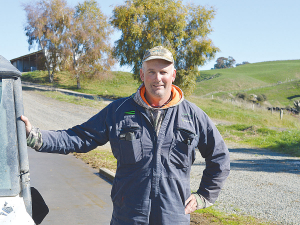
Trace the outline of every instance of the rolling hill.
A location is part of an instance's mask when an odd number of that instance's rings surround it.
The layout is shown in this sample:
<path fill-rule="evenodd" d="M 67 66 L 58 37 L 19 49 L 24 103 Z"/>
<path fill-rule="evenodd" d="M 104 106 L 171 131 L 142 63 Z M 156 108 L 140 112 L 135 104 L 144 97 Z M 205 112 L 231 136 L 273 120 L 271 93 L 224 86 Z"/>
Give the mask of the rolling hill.
<path fill-rule="evenodd" d="M 202 97 L 214 95 L 219 97 L 228 95 L 230 93 L 234 95 L 239 92 L 245 92 L 249 94 L 264 94 L 268 97 L 268 101 L 273 105 L 284 106 L 292 105 L 294 100 L 300 98 L 300 60 L 287 60 L 285 61 L 274 61 L 257 63 L 242 65 L 237 67 L 226 69 L 210 70 L 200 71 L 201 75 L 197 82 L 196 90 L 194 91 L 193 95 Z"/>

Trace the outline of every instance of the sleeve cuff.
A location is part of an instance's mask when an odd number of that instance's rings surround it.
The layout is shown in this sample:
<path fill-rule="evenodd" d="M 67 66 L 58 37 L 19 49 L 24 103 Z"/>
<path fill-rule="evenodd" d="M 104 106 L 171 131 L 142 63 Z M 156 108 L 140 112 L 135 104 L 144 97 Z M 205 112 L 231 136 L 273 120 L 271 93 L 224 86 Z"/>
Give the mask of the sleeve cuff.
<path fill-rule="evenodd" d="M 197 210 L 200 209 L 206 208 L 212 206 L 213 204 L 209 202 L 209 201 L 199 194 L 195 192 L 193 193 L 191 193 L 195 196 L 197 203 Z"/>
<path fill-rule="evenodd" d="M 43 144 L 42 135 L 39 129 L 39 128 L 32 127 L 32 128 L 27 138 L 27 146 L 28 146 L 36 150 L 37 152 L 41 148 Z"/>

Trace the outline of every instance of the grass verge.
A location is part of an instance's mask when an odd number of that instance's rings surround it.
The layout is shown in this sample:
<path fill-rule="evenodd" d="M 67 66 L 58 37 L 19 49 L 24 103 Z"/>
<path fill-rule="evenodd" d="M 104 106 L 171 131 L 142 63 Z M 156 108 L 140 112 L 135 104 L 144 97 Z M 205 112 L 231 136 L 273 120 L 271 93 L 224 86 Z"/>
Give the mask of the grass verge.
<path fill-rule="evenodd" d="M 297 129 L 279 130 L 275 130 L 263 127 L 257 126 L 252 126 L 244 124 L 236 124 L 232 125 L 223 125 L 217 126 L 225 141 L 229 141 L 231 142 L 245 144 L 249 146 L 260 148 L 267 148 L 281 153 L 288 154 L 293 156 L 300 157 L 300 131 Z"/>
<path fill-rule="evenodd" d="M 111 151 L 110 147 L 99 147 L 87 153 L 73 153 L 76 157 L 82 159 L 84 162 L 97 169 L 102 168 L 106 168 L 114 172 L 116 172 L 117 165 L 117 161 L 113 155 Z"/>
<path fill-rule="evenodd" d="M 234 214 L 227 214 L 223 212 L 216 210 L 212 207 L 210 207 L 205 209 L 197 210 L 193 213 L 191 215 L 191 225 L 221 225 L 236 225 L 240 224 L 255 225 L 260 224 L 258 225 L 274 224 L 269 222 L 265 222 L 250 216 L 246 216 Z"/>

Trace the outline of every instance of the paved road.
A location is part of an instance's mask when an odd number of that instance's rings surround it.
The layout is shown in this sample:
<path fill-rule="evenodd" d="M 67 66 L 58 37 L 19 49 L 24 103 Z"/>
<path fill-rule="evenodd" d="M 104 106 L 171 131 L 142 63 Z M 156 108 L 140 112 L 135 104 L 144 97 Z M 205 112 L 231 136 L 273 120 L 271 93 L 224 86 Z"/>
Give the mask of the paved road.
<path fill-rule="evenodd" d="M 105 224 L 109 224 L 112 212 L 112 204 L 110 198 L 111 184 L 99 177 L 97 170 L 91 168 L 80 160 L 71 155 L 63 155 L 44 153 L 38 153 L 31 149 L 28 149 L 29 154 L 31 179 L 31 185 L 37 189 L 42 195 L 50 210 L 49 214 L 47 215 L 42 224 L 47 225 L 61 224 L 68 225 L 77 225 L 82 224 L 86 225 Z M 25 115 L 29 118 L 33 125 L 42 129 L 64 129 L 85 121 L 98 111 L 94 109 L 61 102 L 39 95 L 32 91 L 25 91 L 23 93 L 24 110 Z"/>

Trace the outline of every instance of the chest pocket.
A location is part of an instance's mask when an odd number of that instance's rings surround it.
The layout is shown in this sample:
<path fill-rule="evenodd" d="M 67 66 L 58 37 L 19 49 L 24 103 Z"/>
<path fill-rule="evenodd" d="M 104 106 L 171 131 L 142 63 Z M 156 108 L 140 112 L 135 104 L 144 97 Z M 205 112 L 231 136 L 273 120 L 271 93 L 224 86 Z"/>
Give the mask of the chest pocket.
<path fill-rule="evenodd" d="M 141 127 L 137 126 L 132 126 L 128 127 L 123 127 L 119 134 L 120 154 L 120 158 L 121 164 L 125 165 L 126 164 L 134 164 L 141 160 L 143 156 L 141 140 L 141 135 L 142 130 Z"/>
<path fill-rule="evenodd" d="M 193 142 L 195 138 L 196 135 L 191 131 L 183 128 L 177 128 L 175 132 L 174 140 L 173 143 L 169 158 L 170 160 L 171 165 L 175 166 L 176 168 L 181 169 L 189 167 L 193 162 L 195 158 L 195 151 L 193 146 Z"/>

